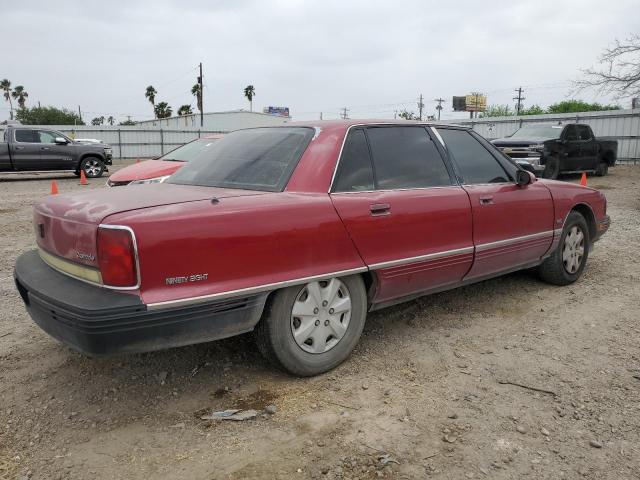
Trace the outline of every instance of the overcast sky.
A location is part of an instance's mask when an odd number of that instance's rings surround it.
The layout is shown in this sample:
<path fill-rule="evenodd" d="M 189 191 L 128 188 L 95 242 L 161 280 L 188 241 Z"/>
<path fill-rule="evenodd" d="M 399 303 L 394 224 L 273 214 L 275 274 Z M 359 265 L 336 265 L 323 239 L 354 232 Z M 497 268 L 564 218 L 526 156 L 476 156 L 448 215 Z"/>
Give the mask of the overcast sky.
<path fill-rule="evenodd" d="M 433 113 L 437 96 L 446 99 L 442 118 L 454 118 L 450 97 L 476 91 L 486 92 L 489 104 L 511 104 L 517 86 L 525 88 L 525 105 L 538 104 L 544 106 L 567 98 L 571 90 L 569 81 L 579 76 L 579 69 L 594 65 L 600 51 L 617 37 L 623 38 L 640 29 L 637 0 L 450 1 L 374 1 L 270 1 L 232 0 L 210 1 L 113 0 L 52 2 L 26 0 L 2 4 L 0 78 L 7 78 L 15 85 L 23 85 L 29 94 L 28 105 L 41 104 L 75 109 L 81 105 L 85 121 L 100 115 L 139 119 L 152 118 L 152 107 L 144 96 L 145 87 L 151 84 L 158 90 L 157 101 L 167 101 L 175 111 L 182 104 L 196 104 L 189 92 L 196 79 L 196 65 L 203 61 L 205 112 L 250 108 L 242 93 L 247 84 L 255 85 L 254 111 L 269 105 L 290 106 L 293 119 L 326 118 L 337 118 L 340 108 L 347 106 L 352 117 L 393 117 L 394 111 L 404 108 L 415 111 L 418 94 L 424 94 L 427 113 Z M 8 103 L 1 101 L 0 120 L 9 118 Z M 594 93 L 582 93 L 579 99 L 604 101 Z"/>

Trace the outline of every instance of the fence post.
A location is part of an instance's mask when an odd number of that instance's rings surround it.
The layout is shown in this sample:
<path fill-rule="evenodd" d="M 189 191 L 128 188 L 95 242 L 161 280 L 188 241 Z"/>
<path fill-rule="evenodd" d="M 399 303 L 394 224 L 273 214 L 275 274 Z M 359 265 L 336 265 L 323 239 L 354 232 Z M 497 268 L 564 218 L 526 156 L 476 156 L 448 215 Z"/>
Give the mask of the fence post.
<path fill-rule="evenodd" d="M 160 128 L 160 141 L 161 151 L 161 155 L 164 155 L 164 141 L 163 130 L 164 129 Z"/>
<path fill-rule="evenodd" d="M 201 131 L 202 130 L 198 129 L 198 138 L 201 138 Z"/>
<path fill-rule="evenodd" d="M 123 158 L 122 151 L 122 143 L 121 134 L 121 130 L 122 129 L 118 128 L 118 140 L 119 154 L 119 158 L 121 159 Z"/>

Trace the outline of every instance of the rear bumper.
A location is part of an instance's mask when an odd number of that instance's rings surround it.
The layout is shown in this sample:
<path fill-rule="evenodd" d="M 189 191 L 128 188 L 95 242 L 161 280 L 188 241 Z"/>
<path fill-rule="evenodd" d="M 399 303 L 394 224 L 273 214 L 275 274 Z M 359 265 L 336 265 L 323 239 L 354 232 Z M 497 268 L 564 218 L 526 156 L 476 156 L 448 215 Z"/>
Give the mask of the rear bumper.
<path fill-rule="evenodd" d="M 259 320 L 268 294 L 246 296 L 179 308 L 149 311 L 137 295 L 117 292 L 87 284 L 59 273 L 44 263 L 35 250 L 21 255 L 16 262 L 14 273 L 17 288 L 32 319 L 48 334 L 77 351 L 93 356 L 102 355 L 150 351 L 210 341 L 237 335 L 252 330 Z"/>

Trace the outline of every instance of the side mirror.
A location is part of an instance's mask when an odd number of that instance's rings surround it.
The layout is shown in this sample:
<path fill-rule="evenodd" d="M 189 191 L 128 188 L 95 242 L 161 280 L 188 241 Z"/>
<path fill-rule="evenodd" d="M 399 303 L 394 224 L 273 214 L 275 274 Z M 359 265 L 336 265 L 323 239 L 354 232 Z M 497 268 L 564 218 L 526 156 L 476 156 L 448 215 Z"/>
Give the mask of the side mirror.
<path fill-rule="evenodd" d="M 61 137 L 56 137 L 55 139 L 55 143 L 59 145 L 66 145 L 68 142 L 65 138 Z"/>
<path fill-rule="evenodd" d="M 567 143 L 567 140 L 565 139 L 559 139 L 558 138 L 557 143 L 563 145 Z"/>
<path fill-rule="evenodd" d="M 532 183 L 532 177 L 530 173 L 524 170 L 518 170 L 516 173 L 516 184 L 521 187 L 528 185 L 528 184 Z"/>

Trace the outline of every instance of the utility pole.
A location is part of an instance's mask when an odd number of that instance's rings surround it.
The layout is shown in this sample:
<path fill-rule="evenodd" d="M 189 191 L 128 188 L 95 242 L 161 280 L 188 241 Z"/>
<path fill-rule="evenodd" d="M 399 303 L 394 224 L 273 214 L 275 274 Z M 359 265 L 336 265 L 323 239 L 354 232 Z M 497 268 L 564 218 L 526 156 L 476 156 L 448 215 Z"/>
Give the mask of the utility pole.
<path fill-rule="evenodd" d="M 78 112 L 79 120 L 82 121 L 81 108 L 79 104 L 78 106 Z"/>
<path fill-rule="evenodd" d="M 524 92 L 521 86 L 519 88 L 514 90 L 518 93 L 518 97 L 513 97 L 513 100 L 517 100 L 516 111 L 518 116 L 519 115 L 520 115 L 522 107 L 522 101 L 526 99 L 522 95 Z"/>
<path fill-rule="evenodd" d="M 443 109 L 442 104 L 442 103 L 446 100 L 442 98 L 438 98 L 433 101 L 435 101 L 439 104 L 436 107 L 437 113 L 438 111 L 437 118 L 439 122 L 441 115 L 441 110 Z"/>
<path fill-rule="evenodd" d="M 323 120 L 323 114 L 324 113 L 320 112 L 320 120 Z"/>
<path fill-rule="evenodd" d="M 203 81 L 202 62 L 200 62 L 199 65 L 199 71 L 198 82 L 200 89 L 199 102 L 201 129 L 203 126 Z"/>
<path fill-rule="evenodd" d="M 422 121 L 423 115 L 423 109 L 424 105 L 423 100 L 423 96 L 424 95 L 420 94 L 418 106 L 419 112 L 419 121 Z"/>
<path fill-rule="evenodd" d="M 342 119 L 346 119 L 345 120 L 349 118 L 348 115 L 349 108 L 348 110 L 347 107 L 344 107 L 340 115 Z"/>

